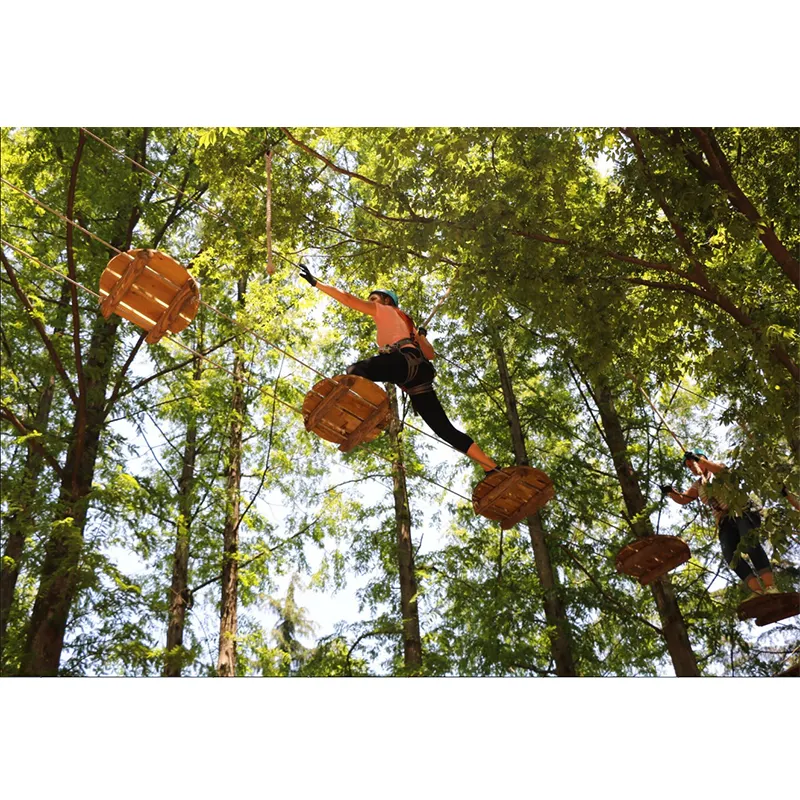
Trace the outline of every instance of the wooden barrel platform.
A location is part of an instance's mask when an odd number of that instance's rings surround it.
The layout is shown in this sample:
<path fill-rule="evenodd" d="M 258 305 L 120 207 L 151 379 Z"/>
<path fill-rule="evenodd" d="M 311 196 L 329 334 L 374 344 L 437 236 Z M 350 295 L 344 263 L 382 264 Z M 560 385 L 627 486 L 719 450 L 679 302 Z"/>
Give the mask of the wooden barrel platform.
<path fill-rule="evenodd" d="M 741 604 L 736 611 L 740 620 L 755 619 L 755 624 L 760 627 L 800 614 L 800 593 L 793 592 L 774 594 L 764 594 L 748 600 Z"/>
<path fill-rule="evenodd" d="M 677 537 L 666 535 L 657 535 L 637 540 L 623 548 L 616 557 L 616 570 L 639 580 L 641 585 L 648 585 L 661 576 L 687 561 L 690 557 L 690 549 L 684 541 Z"/>
<path fill-rule="evenodd" d="M 145 341 L 151 344 L 156 342 L 167 332 L 176 333 L 187 327 L 195 317 L 199 306 L 199 288 L 197 282 L 183 266 L 169 256 L 156 250 L 136 249 L 115 256 L 110 260 L 100 279 L 101 312 L 107 319 L 113 312 L 150 332 Z"/>
<path fill-rule="evenodd" d="M 306 395 L 302 409 L 306 429 L 329 441 L 336 443 L 342 452 L 348 452 L 358 445 L 375 439 L 388 424 L 390 411 L 388 395 L 381 387 L 364 377 L 352 375 L 339 375 L 332 378 L 326 378 L 318 382 Z"/>
<path fill-rule="evenodd" d="M 508 529 L 544 506 L 555 495 L 551 479 L 543 471 L 525 466 L 512 466 L 503 468 L 502 472 L 489 473 L 473 490 L 472 500 L 475 513 L 501 523 L 501 528 Z"/>

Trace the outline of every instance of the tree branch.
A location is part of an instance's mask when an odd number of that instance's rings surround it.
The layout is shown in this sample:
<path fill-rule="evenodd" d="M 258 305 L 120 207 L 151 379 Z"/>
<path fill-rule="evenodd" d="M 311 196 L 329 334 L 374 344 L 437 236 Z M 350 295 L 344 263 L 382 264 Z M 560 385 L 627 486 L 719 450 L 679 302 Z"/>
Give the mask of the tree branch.
<path fill-rule="evenodd" d="M 391 187 L 379 183 L 358 173 L 347 170 L 338 166 L 323 155 L 293 136 L 287 128 L 280 127 L 280 130 L 296 145 L 309 154 L 321 161 L 334 171 L 362 181 L 377 188 L 388 189 Z"/>
<path fill-rule="evenodd" d="M 699 285 L 707 285 L 707 280 L 704 268 L 695 254 L 685 230 L 679 221 L 674 211 L 668 203 L 663 193 L 659 187 L 643 151 L 640 140 L 634 129 L 630 128 L 622 128 L 621 132 L 626 136 L 634 147 L 634 151 L 647 181 L 650 185 L 658 203 L 668 220 L 682 248 L 688 257 L 694 268 L 694 274 L 688 274 L 684 273 L 684 277 Z"/>
<path fill-rule="evenodd" d="M 53 469 L 58 477 L 61 478 L 63 474 L 62 467 L 54 457 L 38 442 L 36 437 L 27 438 L 25 442 L 29 448 L 34 450 L 42 456 Z M 17 428 L 23 436 L 28 436 L 35 432 L 30 430 L 19 420 L 11 409 L 4 405 L 0 409 L 0 414 Z"/>
<path fill-rule="evenodd" d="M 127 396 L 135 392 L 146 384 L 163 376 L 193 363 L 195 356 L 194 356 L 176 364 L 165 368 L 143 379 L 125 391 L 120 391 L 116 397 L 115 401 Z M 206 356 L 212 353 L 216 350 L 224 346 L 235 338 L 235 336 L 231 336 L 216 345 L 200 355 Z M 112 403 L 110 399 L 106 406 L 105 415 L 111 411 Z M 120 382 L 124 374 L 125 373 L 121 373 Z"/>
<path fill-rule="evenodd" d="M 239 567 L 244 567 L 263 557 L 271 554 L 282 547 L 289 542 L 301 536 L 319 522 L 320 517 L 317 517 L 310 523 L 294 534 L 282 540 L 276 545 L 260 551 L 254 556 L 239 563 Z M 188 590 L 189 594 L 192 595 L 198 591 L 215 582 L 222 579 L 223 575 L 221 572 L 219 574 Z"/>
<path fill-rule="evenodd" d="M 143 331 L 140 336 L 128 357 L 120 372 L 111 394 L 107 402 L 103 415 L 104 420 L 116 401 L 123 380 L 126 373 L 134 359 L 147 335 L 148 331 Z"/>
<path fill-rule="evenodd" d="M 796 288 L 800 290 L 800 262 L 790 253 L 777 236 L 771 223 L 763 218 L 750 199 L 746 196 L 733 177 L 731 167 L 712 130 L 707 131 L 701 128 L 691 128 L 709 162 L 715 181 L 726 193 L 732 206 L 757 227 L 758 237 L 767 250 Z"/>
<path fill-rule="evenodd" d="M 588 578 L 595 587 L 606 599 L 623 612 L 624 615 L 636 620 L 652 629 L 660 635 L 664 635 L 662 629 L 640 616 L 631 612 L 627 609 L 617 600 L 606 592 L 588 569 L 582 564 L 567 546 L 559 542 L 558 545 Z"/>
<path fill-rule="evenodd" d="M 0 248 L 0 258 L 8 275 L 15 292 L 28 313 L 29 318 L 39 334 L 52 360 L 55 367 L 63 381 L 70 398 L 76 408 L 79 404 L 78 398 L 71 382 L 50 338 L 47 334 L 42 323 L 36 316 L 32 306 L 16 277 L 15 271 L 9 262 L 3 250 Z"/>

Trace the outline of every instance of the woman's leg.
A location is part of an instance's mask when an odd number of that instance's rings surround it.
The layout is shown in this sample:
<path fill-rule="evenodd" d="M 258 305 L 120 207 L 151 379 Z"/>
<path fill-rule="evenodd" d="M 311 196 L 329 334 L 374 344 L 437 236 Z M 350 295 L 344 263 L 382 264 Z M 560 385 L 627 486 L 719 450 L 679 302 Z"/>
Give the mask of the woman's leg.
<path fill-rule="evenodd" d="M 765 590 L 775 586 L 774 577 L 769 559 L 762 545 L 757 540 L 750 545 L 749 540 L 755 535 L 750 532 L 761 524 L 760 515 L 755 511 L 749 511 L 737 520 L 738 535 L 745 541 L 747 555 L 755 570 L 762 582 Z"/>
<path fill-rule="evenodd" d="M 736 552 L 741 539 L 736 520 L 726 516 L 721 519 L 718 528 L 718 534 L 724 559 L 729 566 L 752 592 L 760 593 L 761 589 L 758 579 L 750 567 Z"/>
<path fill-rule="evenodd" d="M 346 370 L 347 374 L 352 374 L 364 377 L 375 382 L 387 382 L 399 384 L 404 381 L 407 374 L 407 364 L 402 354 L 395 352 L 387 354 L 380 354 L 357 362 L 349 366 Z"/>
<path fill-rule="evenodd" d="M 434 390 L 432 389 L 421 394 L 410 394 L 412 406 L 415 410 L 438 436 L 481 465 L 487 471 L 494 469 L 498 465 L 491 458 L 487 456 L 471 437 L 455 428 L 449 420 Z"/>

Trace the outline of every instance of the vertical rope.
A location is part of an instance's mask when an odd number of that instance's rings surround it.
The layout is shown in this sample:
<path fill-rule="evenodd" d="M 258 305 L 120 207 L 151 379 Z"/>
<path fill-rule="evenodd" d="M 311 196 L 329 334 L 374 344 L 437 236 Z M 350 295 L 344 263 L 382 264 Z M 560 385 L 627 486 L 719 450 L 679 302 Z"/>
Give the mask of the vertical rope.
<path fill-rule="evenodd" d="M 652 402 L 643 387 L 639 386 L 640 391 L 641 391 L 648 403 L 661 421 L 667 431 L 672 437 L 678 445 L 681 450 L 685 451 L 686 449 L 678 438 L 668 426 L 664 418 Z"/>
<path fill-rule="evenodd" d="M 434 316 L 448 298 L 452 290 L 452 283 L 442 298 L 434 308 L 421 327 L 427 327 Z M 457 271 L 453 281 L 457 280 L 458 272 Z"/>

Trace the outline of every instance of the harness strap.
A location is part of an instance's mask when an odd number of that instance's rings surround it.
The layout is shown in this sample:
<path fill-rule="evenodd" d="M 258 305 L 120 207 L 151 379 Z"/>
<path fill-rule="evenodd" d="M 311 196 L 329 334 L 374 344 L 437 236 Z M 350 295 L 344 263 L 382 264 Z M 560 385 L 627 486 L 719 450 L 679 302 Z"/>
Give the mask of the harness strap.
<path fill-rule="evenodd" d="M 408 369 L 408 373 L 404 384 L 410 383 L 416 378 L 421 364 L 427 361 L 416 342 L 412 339 L 406 338 L 389 345 L 379 348 L 379 352 L 383 354 L 388 354 L 397 351 L 404 357 Z M 432 390 L 432 383 L 426 383 L 409 390 L 402 386 L 400 387 L 409 394 L 420 394 L 424 392 Z"/>
<path fill-rule="evenodd" d="M 433 386 L 431 382 L 421 384 L 409 389 L 410 388 L 401 387 L 402 389 L 407 395 L 412 396 L 418 395 L 433 391 Z"/>

